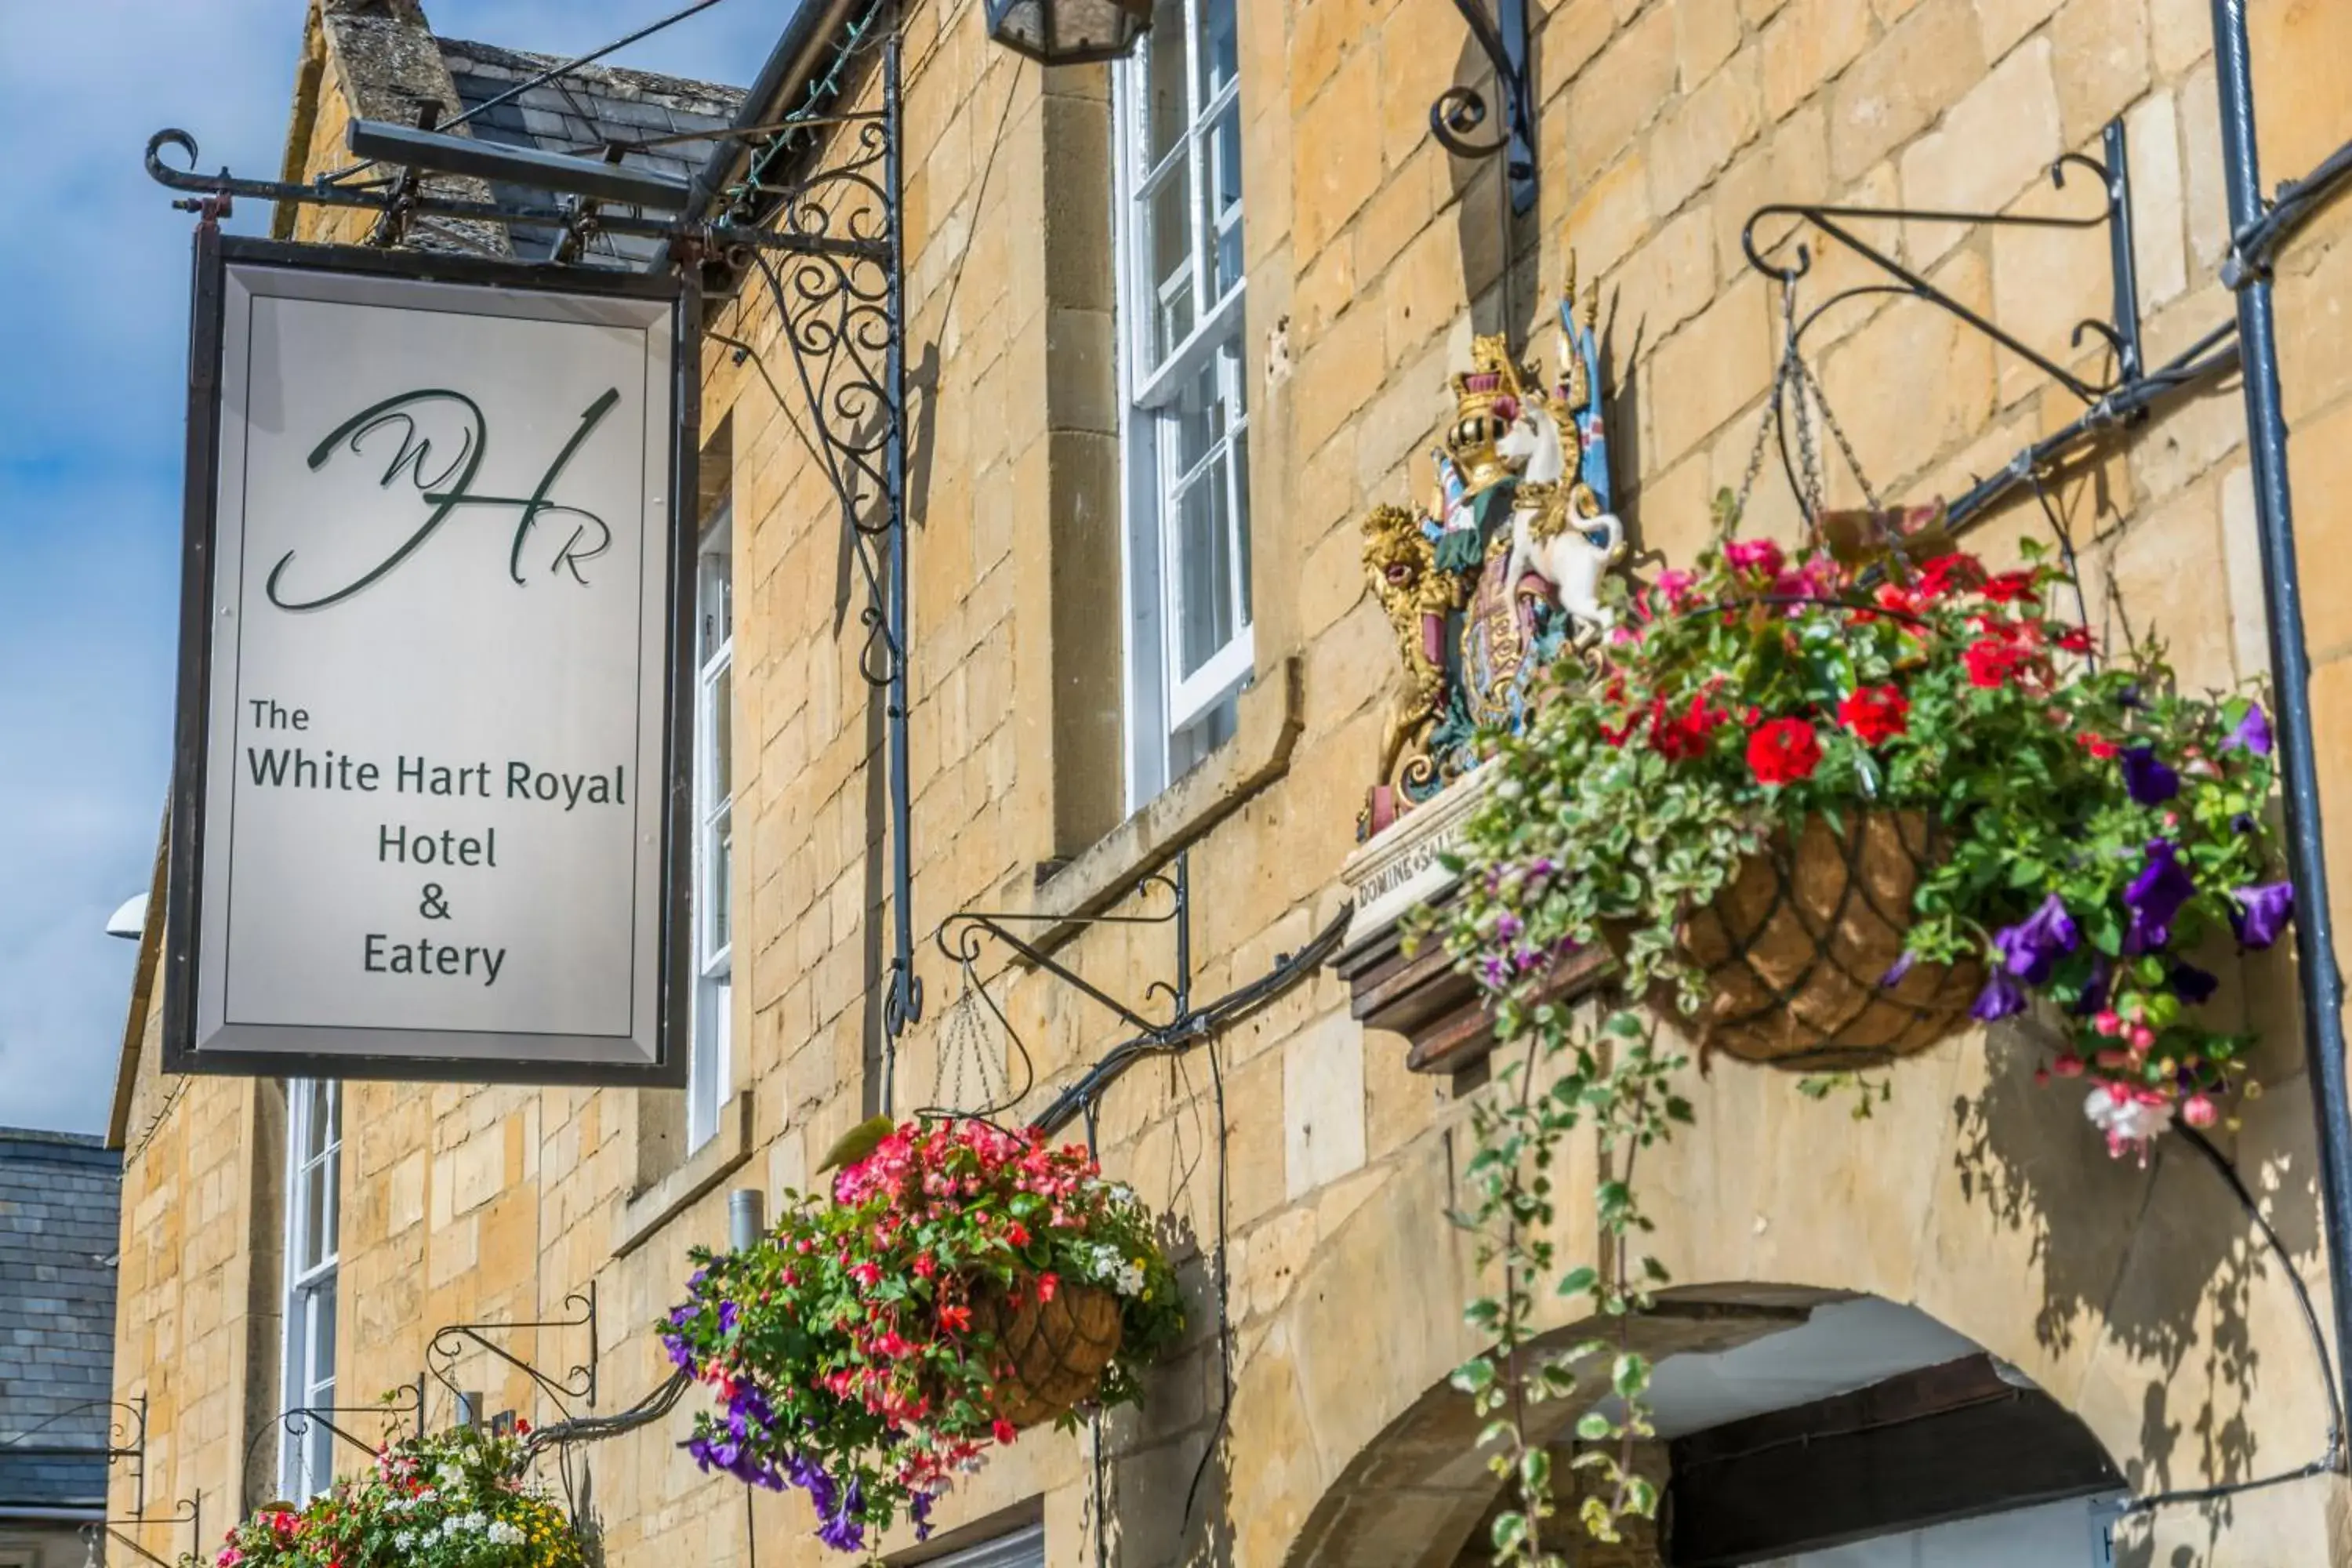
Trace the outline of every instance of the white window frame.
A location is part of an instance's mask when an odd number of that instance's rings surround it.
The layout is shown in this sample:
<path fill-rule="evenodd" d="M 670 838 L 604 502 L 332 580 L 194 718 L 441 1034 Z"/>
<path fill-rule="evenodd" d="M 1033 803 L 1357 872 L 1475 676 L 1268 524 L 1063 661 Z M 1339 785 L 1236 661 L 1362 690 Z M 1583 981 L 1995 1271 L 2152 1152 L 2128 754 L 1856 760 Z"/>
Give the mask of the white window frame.
<path fill-rule="evenodd" d="M 1114 239 L 1124 337 L 1118 364 L 1123 413 L 1122 483 L 1125 504 L 1123 595 L 1128 805 L 1133 811 L 1161 791 L 1205 752 L 1223 707 L 1254 673 L 1255 652 L 1250 595 L 1247 484 L 1236 449 L 1245 456 L 1250 418 L 1245 375 L 1245 281 L 1237 264 L 1219 297 L 1210 300 L 1216 255 L 1229 238 L 1236 254 L 1246 198 L 1210 214 L 1212 140 L 1239 99 L 1239 68 L 1205 98 L 1202 22 L 1212 8 L 1231 6 L 1237 35 L 1240 0 L 1161 0 L 1182 12 L 1186 50 L 1185 122 L 1176 143 L 1149 170 L 1150 52 L 1162 20 L 1114 70 Z M 1233 574 L 1232 637 L 1189 676 L 1181 676 L 1181 569 L 1178 510 L 1183 491 L 1221 467 Z M 1171 179 L 1185 181 L 1190 268 L 1173 292 L 1189 292 L 1196 314 L 1183 340 L 1155 360 L 1161 313 L 1172 291 L 1153 278 L 1146 208 L 1153 195 Z M 1194 380 L 1213 368 L 1227 427 L 1190 471 L 1177 473 L 1176 408 Z"/>
<path fill-rule="evenodd" d="M 696 962 L 688 1098 L 688 1147 L 690 1153 L 714 1137 L 731 1087 L 731 778 L 722 777 L 716 748 L 719 723 L 726 721 L 731 737 L 731 714 L 719 711 L 722 689 L 732 702 L 732 561 L 731 505 L 722 503 L 702 531 L 697 554 L 697 695 L 694 733 L 695 842 L 693 855 L 693 925 Z M 702 563 L 715 553 L 728 558 L 727 589 L 714 606 Z M 726 622 L 715 639 L 705 635 L 707 621 L 716 613 Z"/>
<path fill-rule="evenodd" d="M 927 1563 L 926 1568 L 1045 1568 L 1045 1527 L 1038 1523 Z"/>
<path fill-rule="evenodd" d="M 335 1404 L 342 1086 L 334 1079 L 295 1079 L 289 1082 L 289 1108 L 282 1373 L 283 1406 L 288 1410 L 329 1408 Z M 287 1500 L 299 1502 L 326 1489 L 332 1480 L 333 1433 L 322 1421 L 280 1423 L 279 1491 Z M 321 1243 L 318 1257 L 307 1256 L 307 1238 L 313 1218 L 310 1177 L 315 1170 L 323 1173 L 318 1188 L 325 1207 L 316 1215 Z M 308 1152 L 312 1132 L 323 1118 L 325 1127 L 318 1152 Z"/>

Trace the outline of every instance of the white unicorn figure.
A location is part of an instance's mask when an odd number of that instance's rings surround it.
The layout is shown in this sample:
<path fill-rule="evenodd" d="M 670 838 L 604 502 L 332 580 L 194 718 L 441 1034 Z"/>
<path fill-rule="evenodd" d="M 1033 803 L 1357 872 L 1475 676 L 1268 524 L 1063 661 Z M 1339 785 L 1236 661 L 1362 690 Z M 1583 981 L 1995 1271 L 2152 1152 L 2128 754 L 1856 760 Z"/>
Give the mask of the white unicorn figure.
<path fill-rule="evenodd" d="M 1553 602 L 1573 619 L 1605 632 L 1612 625 L 1611 614 L 1597 600 L 1601 574 L 1622 552 L 1624 535 L 1622 522 L 1612 512 L 1577 517 L 1561 428 L 1545 402 L 1523 397 L 1509 428 L 1496 443 L 1495 451 L 1520 471 L 1519 497 L 1511 512 L 1511 546 L 1505 582 L 1514 593 L 1524 574 L 1532 570 L 1550 586 Z"/>

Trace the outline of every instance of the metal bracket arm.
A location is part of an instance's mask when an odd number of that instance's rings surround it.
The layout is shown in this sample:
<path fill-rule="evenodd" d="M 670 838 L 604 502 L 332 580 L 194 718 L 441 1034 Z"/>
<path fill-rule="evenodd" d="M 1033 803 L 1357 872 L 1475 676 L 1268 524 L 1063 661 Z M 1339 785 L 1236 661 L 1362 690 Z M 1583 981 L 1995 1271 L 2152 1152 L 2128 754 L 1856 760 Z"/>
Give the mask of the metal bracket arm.
<path fill-rule="evenodd" d="M 592 1279 L 584 1289 L 566 1296 L 563 1306 L 579 1306 L 580 1315 L 571 1319 L 522 1322 L 482 1322 L 445 1325 L 436 1331 L 427 1346 L 426 1360 L 431 1375 L 457 1398 L 464 1396 L 450 1373 L 468 1343 L 497 1357 L 529 1378 L 567 1416 L 571 1415 L 567 1400 L 583 1400 L 590 1409 L 595 1407 L 599 1343 L 596 1323 L 596 1286 Z M 583 1327 L 587 1331 L 588 1352 L 584 1362 L 568 1368 L 560 1382 L 487 1337 L 485 1331 L 503 1332 Z"/>
<path fill-rule="evenodd" d="M 307 184 L 236 177 L 225 167 L 217 174 L 205 174 L 194 168 L 200 152 L 194 137 L 184 131 L 166 128 L 149 139 L 144 162 L 149 175 L 163 186 L 215 201 L 222 197 L 355 209 L 389 215 L 397 205 L 404 215 L 464 219 L 515 226 L 566 228 L 577 219 L 577 212 L 558 206 L 507 205 L 340 184 L 323 176 Z M 875 260 L 889 254 L 885 242 L 855 237 L 770 230 L 730 222 L 704 224 L 603 211 L 595 221 L 604 231 L 641 237 L 694 240 L 715 248 L 743 247 L 761 250 Z M 174 168 L 162 157 L 166 147 L 179 150 L 188 160 L 187 168 Z M 177 205 L 187 210 L 198 210 L 194 200 Z"/>
<path fill-rule="evenodd" d="M 1475 161 L 1507 153 L 1506 170 L 1514 212 L 1524 216 L 1534 205 L 1538 182 L 1533 128 L 1534 104 L 1530 68 L 1527 0 L 1496 0 L 1496 15 L 1488 16 L 1483 0 L 1453 0 L 1477 45 L 1495 70 L 1503 100 L 1504 118 L 1498 133 L 1486 142 L 1472 139 L 1492 112 L 1483 94 L 1473 87 L 1449 86 L 1431 106 L 1431 133 L 1453 155 Z"/>
<path fill-rule="evenodd" d="M 1932 303 L 2037 367 L 2088 405 L 2139 379 L 2144 365 L 2132 233 L 2127 149 L 2120 119 L 2105 128 L 2102 159 L 2069 152 L 2049 169 L 2053 187 L 2063 188 L 2069 164 L 2095 175 L 2105 198 L 2100 213 L 2078 216 L 1960 212 L 1941 210 L 1774 204 L 1757 209 L 1743 226 L 1741 243 L 1751 268 L 1787 285 L 1804 276 L 1813 264 L 1811 248 L 1800 242 L 1794 265 L 1777 264 L 1767 258 L 1805 226 L 1872 264 L 1893 282 L 1853 286 L 1834 294 L 1809 312 L 1796 329 L 1799 339 L 1829 310 L 1854 298 L 1876 294 L 1907 295 Z M 2112 292 L 2110 319 L 2081 321 L 2071 339 L 2078 348 L 2086 332 L 2104 338 L 2116 353 L 2116 374 L 2104 384 L 2095 385 L 1852 232 L 1850 219 L 2048 229 L 2108 229 Z M 1794 218 L 1798 223 L 1769 244 L 1759 247 L 1757 226 L 1772 216 Z"/>

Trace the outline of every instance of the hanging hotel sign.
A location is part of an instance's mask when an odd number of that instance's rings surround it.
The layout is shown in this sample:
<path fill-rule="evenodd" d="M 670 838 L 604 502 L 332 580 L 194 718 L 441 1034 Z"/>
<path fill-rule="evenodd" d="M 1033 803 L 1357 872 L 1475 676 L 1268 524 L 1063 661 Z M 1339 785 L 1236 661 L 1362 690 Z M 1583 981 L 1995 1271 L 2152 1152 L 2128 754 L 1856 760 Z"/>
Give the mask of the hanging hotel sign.
<path fill-rule="evenodd" d="M 694 297 L 677 281 L 226 239 L 207 228 L 198 238 L 178 728 L 167 934 L 166 1067 L 178 1071 L 675 1085 L 683 1078 L 686 729 L 692 707 L 678 685 L 692 601 L 677 519 L 693 511 Z"/>

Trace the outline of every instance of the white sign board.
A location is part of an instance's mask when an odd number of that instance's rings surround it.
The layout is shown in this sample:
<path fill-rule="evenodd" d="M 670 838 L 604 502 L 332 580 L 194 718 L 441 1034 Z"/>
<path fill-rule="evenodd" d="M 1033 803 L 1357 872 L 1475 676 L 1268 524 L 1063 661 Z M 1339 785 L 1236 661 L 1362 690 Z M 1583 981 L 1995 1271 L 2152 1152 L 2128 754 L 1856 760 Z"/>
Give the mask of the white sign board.
<path fill-rule="evenodd" d="M 205 411 L 192 415 L 189 566 L 173 869 L 167 1044 L 176 1069 L 562 1081 L 677 1082 L 667 1027 L 679 995 L 668 942 L 685 882 L 668 870 L 683 846 L 676 727 L 689 710 L 673 686 L 685 625 L 675 520 L 691 475 L 678 388 L 683 297 L 642 277 L 606 284 L 475 282 L 394 275 L 419 258 L 386 257 L 370 271 L 305 262 L 295 248 L 226 240 L 198 268 L 197 379 Z M 204 388 L 208 327 L 217 329 L 217 380 Z"/>

